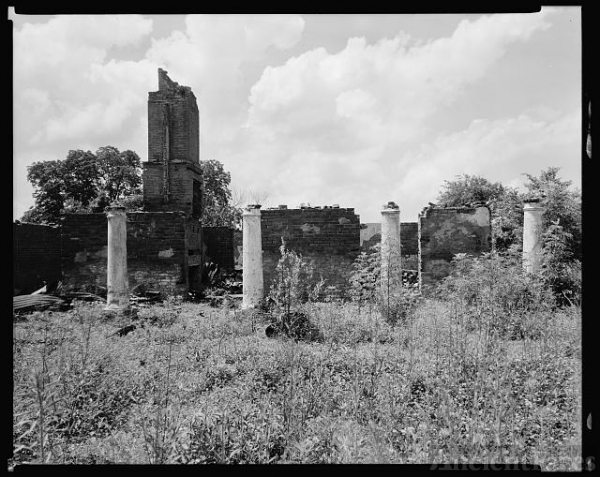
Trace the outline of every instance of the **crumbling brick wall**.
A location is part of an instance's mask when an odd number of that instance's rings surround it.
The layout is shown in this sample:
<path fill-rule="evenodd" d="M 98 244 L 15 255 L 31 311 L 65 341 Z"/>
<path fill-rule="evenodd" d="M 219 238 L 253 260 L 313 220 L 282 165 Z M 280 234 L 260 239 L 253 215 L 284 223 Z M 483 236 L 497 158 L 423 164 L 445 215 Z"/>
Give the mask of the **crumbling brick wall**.
<path fill-rule="evenodd" d="M 450 273 L 450 262 L 455 254 L 462 253 L 477 255 L 491 250 L 491 229 L 490 212 L 487 207 L 442 208 L 432 207 L 427 207 L 420 213 L 418 223 L 420 284 L 423 289 L 435 284 Z"/>
<path fill-rule="evenodd" d="M 400 227 L 401 242 L 402 268 L 405 270 L 417 270 L 418 266 L 418 222 L 401 222 Z M 381 243 L 381 223 L 366 223 L 361 225 L 361 252 L 370 253 L 374 245 Z"/>
<path fill-rule="evenodd" d="M 311 208 L 291 209 L 283 208 L 261 210 L 261 225 L 265 294 L 269 291 L 280 255 L 281 239 L 285 240 L 286 248 L 302 255 L 303 259 L 313 267 L 314 276 L 317 280 L 322 276 L 326 281 L 325 286 L 334 294 L 342 297 L 347 287 L 353 263 L 359 253 L 360 245 L 360 226 L 359 217 L 352 208 L 331 208 Z"/>
<path fill-rule="evenodd" d="M 234 229 L 230 227 L 204 227 L 203 231 L 204 253 L 206 262 L 212 262 L 218 264 L 221 269 L 230 270 L 234 270 Z"/>
<path fill-rule="evenodd" d="M 195 226 L 188 221 L 185 214 L 181 212 L 148 213 L 144 212 L 129 212 L 127 216 L 127 235 L 128 275 L 130 291 L 134 291 L 139 284 L 146 290 L 158 291 L 164 294 L 183 294 L 188 290 L 190 279 L 188 272 L 199 261 L 200 253 L 190 254 L 189 242 L 194 240 L 197 233 L 190 236 L 190 232 Z M 107 219 L 105 214 L 66 214 L 62 221 L 62 265 L 64 276 L 64 285 L 66 289 L 87 289 L 91 291 L 106 287 L 107 245 Z"/>
<path fill-rule="evenodd" d="M 59 227 L 26 223 L 13 223 L 13 288 L 15 293 L 29 293 L 41 288 L 45 282 L 49 284 L 61 279 L 61 243 Z"/>

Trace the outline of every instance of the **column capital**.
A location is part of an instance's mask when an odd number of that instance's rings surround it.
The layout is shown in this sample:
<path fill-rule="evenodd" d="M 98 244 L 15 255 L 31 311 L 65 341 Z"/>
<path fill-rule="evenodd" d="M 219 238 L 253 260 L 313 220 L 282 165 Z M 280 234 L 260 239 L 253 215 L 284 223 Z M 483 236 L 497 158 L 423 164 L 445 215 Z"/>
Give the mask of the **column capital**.
<path fill-rule="evenodd" d="M 535 212 L 544 211 L 545 209 L 544 207 L 537 202 L 524 202 L 523 206 L 523 210 L 526 212 Z"/>
<path fill-rule="evenodd" d="M 248 205 L 243 209 L 242 214 L 244 216 L 259 216 L 261 213 L 260 209 L 262 205 L 256 204 L 250 204 L 252 205 Z"/>
<path fill-rule="evenodd" d="M 122 206 L 109 206 L 105 208 L 105 212 L 107 215 L 114 214 L 122 214 L 126 213 L 126 207 Z"/>

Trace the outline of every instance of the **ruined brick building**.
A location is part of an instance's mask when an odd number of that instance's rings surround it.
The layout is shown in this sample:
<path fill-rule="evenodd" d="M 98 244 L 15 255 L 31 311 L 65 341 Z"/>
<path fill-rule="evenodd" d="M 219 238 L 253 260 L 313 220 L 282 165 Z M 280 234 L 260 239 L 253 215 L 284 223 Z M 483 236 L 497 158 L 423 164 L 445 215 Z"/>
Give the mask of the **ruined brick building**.
<path fill-rule="evenodd" d="M 202 270 L 202 230 L 200 221 L 202 210 L 202 177 L 199 155 L 199 115 L 196 97 L 189 87 L 179 85 L 169 78 L 166 71 L 158 69 L 158 91 L 148 93 L 148 161 L 143 163 L 143 189 L 144 211 L 127 213 L 128 276 L 131 290 L 142 284 L 144 288 L 161 291 L 165 294 L 183 294 L 190 290 L 199 290 Z M 66 214 L 62 221 L 62 267 L 65 287 L 106 286 L 107 220 L 105 213 L 94 214 Z"/>
<path fill-rule="evenodd" d="M 143 163 L 143 212 L 127 212 L 127 262 L 129 287 L 134 292 L 141 287 L 170 295 L 200 290 L 203 263 L 212 261 L 225 269 L 239 268 L 242 264 L 240 234 L 228 227 L 201 227 L 203 185 L 199 154 L 199 112 L 196 97 L 190 88 L 172 81 L 164 70 L 158 69 L 158 91 L 148 93 L 148 160 Z M 336 206 L 291 208 L 282 206 L 261 211 L 261 223 L 264 287 L 268 294 L 280 253 L 281 238 L 285 240 L 287 248 L 300 254 L 313 266 L 315 277 L 323 277 L 334 293 L 344 295 L 356 256 L 381 240 L 381 224 L 362 224 L 353 209 Z M 47 229 L 45 235 L 37 230 L 46 226 L 14 226 L 13 246 L 15 257 L 14 276 L 23 289 L 62 276 L 64 289 L 93 289 L 106 286 L 107 270 L 107 218 L 105 213 L 65 214 L 60 228 Z M 418 271 L 421 285 L 431 285 L 447 274 L 452 256 L 457 253 L 481 253 L 491 249 L 490 217 L 488 208 L 456 209 L 428 207 L 420 215 L 417 223 L 401 223 L 402 268 Z M 36 243 L 36 236 L 47 237 L 42 243 Z"/>

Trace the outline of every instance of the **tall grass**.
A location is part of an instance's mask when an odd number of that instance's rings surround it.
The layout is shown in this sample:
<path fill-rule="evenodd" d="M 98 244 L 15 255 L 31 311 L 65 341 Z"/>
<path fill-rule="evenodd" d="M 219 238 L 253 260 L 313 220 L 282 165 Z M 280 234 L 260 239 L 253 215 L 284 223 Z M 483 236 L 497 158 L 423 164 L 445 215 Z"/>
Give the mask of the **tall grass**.
<path fill-rule="evenodd" d="M 523 280 L 510 263 L 487 258 L 467 266 L 466 256 L 435 297 L 421 300 L 402 321 L 391 322 L 365 300 L 361 303 L 340 301 L 295 303 L 320 331 L 322 341 L 299 341 L 289 337 L 266 338 L 263 329 L 270 321 L 266 315 L 185 302 L 158 304 L 139 311 L 136 331 L 122 337 L 112 334 L 126 318 L 103 318 L 100 305 L 80 305 L 65 313 L 36 313 L 14 324 L 14 457 L 11 463 L 234 463 L 452 463 L 456 462 L 539 463 L 547 470 L 575 470 L 574 450 L 580 445 L 581 359 L 579 307 L 545 307 L 544 291 Z M 38 380 L 31 380 L 31 370 L 38 371 Z"/>

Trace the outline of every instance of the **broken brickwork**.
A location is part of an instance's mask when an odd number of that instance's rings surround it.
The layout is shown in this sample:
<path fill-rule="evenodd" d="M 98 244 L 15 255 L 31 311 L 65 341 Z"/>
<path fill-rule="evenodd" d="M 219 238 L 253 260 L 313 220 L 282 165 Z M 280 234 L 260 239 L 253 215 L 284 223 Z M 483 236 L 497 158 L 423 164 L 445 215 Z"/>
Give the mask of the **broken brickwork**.
<path fill-rule="evenodd" d="M 159 69 L 159 90 L 148 94 L 148 161 L 143 163 L 143 184 L 144 208 L 148 211 L 170 211 L 177 210 L 185 212 L 195 218 L 200 218 L 202 209 L 202 178 L 199 155 L 199 113 L 196 98 L 190 87 L 178 85 L 169 78 L 166 71 Z"/>
<path fill-rule="evenodd" d="M 434 284 L 449 274 L 451 261 L 455 254 L 462 253 L 476 255 L 491 251 L 491 229 L 490 210 L 486 207 L 457 207 L 439 208 L 431 206 L 424 208 L 419 217 L 418 225 L 419 245 L 419 260 L 420 282 L 422 289 Z"/>
<path fill-rule="evenodd" d="M 189 270 L 200 265 L 201 254 L 190 253 L 189 241 L 198 237 L 198 230 L 193 230 L 184 213 L 180 212 L 150 213 L 140 212 L 129 212 L 127 216 L 127 263 L 130 291 L 140 290 L 140 285 L 144 290 L 157 291 L 165 295 L 180 295 L 196 285 L 193 281 L 195 277 Z M 79 290 L 98 291 L 106 287 L 107 248 L 107 214 L 97 214 L 66 214 L 62 220 L 62 266 L 64 277 L 63 287 L 67 290 Z"/>
<path fill-rule="evenodd" d="M 341 297 L 347 288 L 353 262 L 359 254 L 360 244 L 360 227 L 359 216 L 354 212 L 354 208 L 340 208 L 336 207 L 288 209 L 281 207 L 261 211 L 261 226 L 265 293 L 269 292 L 274 277 L 277 264 L 281 256 L 279 249 L 283 238 L 287 249 L 302 255 L 303 260 L 311 266 L 316 280 L 322 277 L 326 280 L 325 287 L 332 287 L 328 291 Z"/>
<path fill-rule="evenodd" d="M 32 292 L 40 288 L 46 283 L 50 284 L 61 279 L 61 248 L 60 229 L 56 226 L 43 225 L 26 223 L 13 223 L 13 289 L 15 293 L 24 294 Z"/>

